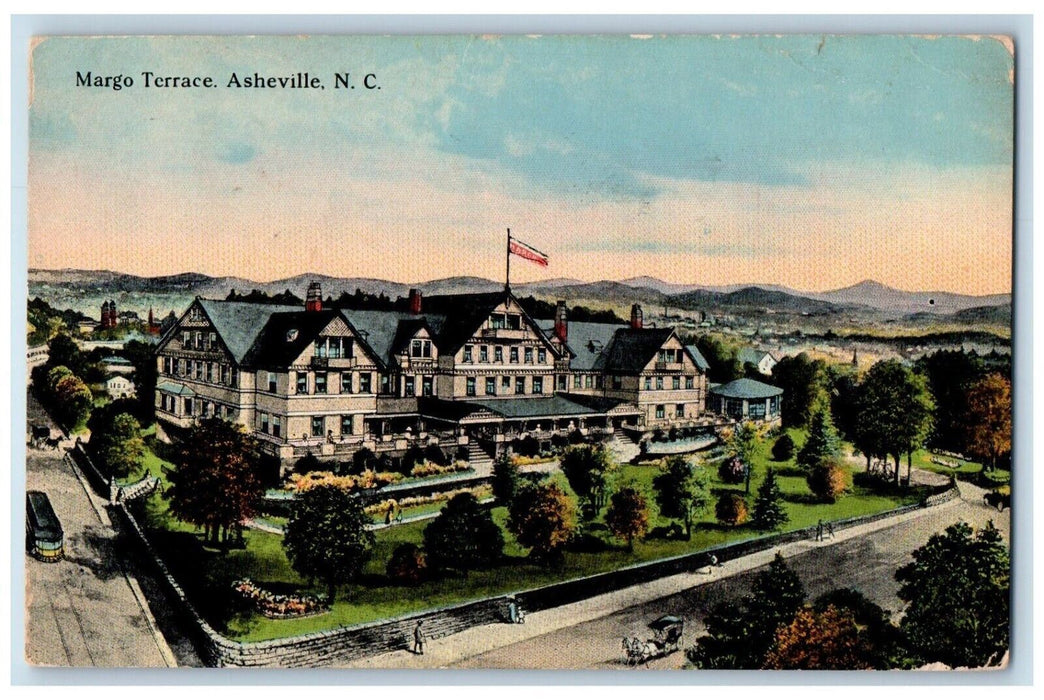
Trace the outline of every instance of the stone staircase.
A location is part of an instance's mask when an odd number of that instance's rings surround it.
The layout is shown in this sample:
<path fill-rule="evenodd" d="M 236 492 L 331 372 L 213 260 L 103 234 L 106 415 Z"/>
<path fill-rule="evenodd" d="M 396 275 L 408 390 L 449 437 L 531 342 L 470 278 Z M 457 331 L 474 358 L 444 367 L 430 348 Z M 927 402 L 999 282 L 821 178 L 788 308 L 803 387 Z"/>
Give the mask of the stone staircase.
<path fill-rule="evenodd" d="M 629 462 L 640 454 L 640 448 L 637 442 L 627 433 L 621 430 L 616 430 L 608 445 L 615 455 L 618 462 L 625 463 Z"/>
<path fill-rule="evenodd" d="M 492 473 L 493 465 L 493 459 L 488 452 L 479 445 L 477 441 L 473 440 L 468 443 L 468 460 L 470 465 L 477 475 L 487 475 Z"/>

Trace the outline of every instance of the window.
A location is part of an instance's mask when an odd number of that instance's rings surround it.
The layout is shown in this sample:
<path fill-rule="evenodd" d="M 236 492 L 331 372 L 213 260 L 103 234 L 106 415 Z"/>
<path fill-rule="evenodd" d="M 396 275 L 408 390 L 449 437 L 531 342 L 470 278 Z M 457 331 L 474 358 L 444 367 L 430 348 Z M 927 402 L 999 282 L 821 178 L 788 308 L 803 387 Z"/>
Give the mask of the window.
<path fill-rule="evenodd" d="M 380 394 L 387 394 L 391 392 L 390 385 L 390 376 L 387 374 L 380 374 Z"/>
<path fill-rule="evenodd" d="M 193 416 L 193 402 L 192 398 L 184 398 L 184 414 L 187 416 Z"/>
<path fill-rule="evenodd" d="M 560 391 L 565 391 L 567 388 L 567 375 L 558 375 L 556 379 L 557 383 L 557 389 Z"/>
<path fill-rule="evenodd" d="M 315 437 L 320 437 L 324 435 L 325 431 L 323 417 L 312 417 L 311 422 L 311 434 Z"/>
<path fill-rule="evenodd" d="M 525 394 L 525 377 L 519 376 L 521 377 L 516 377 L 515 390 L 515 394 Z"/>
<path fill-rule="evenodd" d="M 499 363 L 503 362 L 503 346 L 494 346 L 494 362 Z"/>
<path fill-rule="evenodd" d="M 622 378 L 619 376 L 612 376 L 612 389 L 622 389 Z"/>
<path fill-rule="evenodd" d="M 299 394 L 308 394 L 308 376 L 306 372 L 296 372 L 296 392 Z"/>
<path fill-rule="evenodd" d="M 664 383 L 663 378 L 662 376 L 658 376 L 657 378 L 656 376 L 656 389 L 661 391 L 664 387 Z"/>
<path fill-rule="evenodd" d="M 484 346 L 480 346 L 480 362 L 484 363 L 488 363 L 489 359 L 488 346 L 482 345 Z"/>
<path fill-rule="evenodd" d="M 206 380 L 209 382 L 214 382 L 215 374 L 215 364 L 208 362 L 206 366 Z"/>
<path fill-rule="evenodd" d="M 661 419 L 665 418 L 665 405 L 656 405 L 655 410 L 655 416 L 657 419 Z"/>
<path fill-rule="evenodd" d="M 269 433 L 269 415 L 263 411 L 260 415 L 260 419 L 261 431 L 265 433 Z"/>
<path fill-rule="evenodd" d="M 194 334 L 194 347 L 197 349 L 203 349 L 202 332 L 196 331 Z"/>
<path fill-rule="evenodd" d="M 467 377 L 466 380 L 466 396 L 476 396 L 476 381 L 474 377 Z"/>
<path fill-rule="evenodd" d="M 534 359 L 534 355 L 533 348 L 527 346 L 524 350 L 524 362 L 527 364 L 532 364 Z"/>
<path fill-rule="evenodd" d="M 585 388 L 589 389 L 593 388 L 594 384 L 594 379 L 593 375 L 586 375 L 584 385 L 585 383 Z"/>
<path fill-rule="evenodd" d="M 501 386 L 504 390 L 504 393 L 509 393 L 511 386 L 511 377 L 506 375 L 501 378 Z"/>
<path fill-rule="evenodd" d="M 519 352 L 517 347 L 512 347 L 510 350 L 510 362 L 518 364 L 519 360 Z"/>
<path fill-rule="evenodd" d="M 761 401 L 753 401 L 749 403 L 748 410 L 748 415 L 751 419 L 762 420 L 765 418 L 766 412 L 765 402 Z"/>
<path fill-rule="evenodd" d="M 341 377 L 340 392 L 343 394 L 348 394 L 352 393 L 352 372 L 342 372 Z"/>
<path fill-rule="evenodd" d="M 225 406 L 225 420 L 232 421 L 234 417 L 234 410 L 232 406 Z"/>
<path fill-rule="evenodd" d="M 513 330 L 521 330 L 521 316 L 518 314 L 507 314 L 507 328 Z"/>
<path fill-rule="evenodd" d="M 216 333 L 210 331 L 208 338 L 208 349 L 216 349 L 217 343 L 217 338 Z"/>
<path fill-rule="evenodd" d="M 681 418 L 685 417 L 685 404 L 680 403 L 675 406 L 675 413 L 676 417 Z"/>
<path fill-rule="evenodd" d="M 422 396 L 433 396 L 433 376 L 422 376 Z"/>
<path fill-rule="evenodd" d="M 193 374 L 194 378 L 198 380 L 202 380 L 203 376 L 203 363 L 200 361 L 193 360 Z"/>
<path fill-rule="evenodd" d="M 650 377 L 645 377 L 644 382 L 644 389 L 647 390 L 651 390 L 652 388 L 652 378 Z"/>
<path fill-rule="evenodd" d="M 497 313 L 491 315 L 490 320 L 491 328 L 496 329 L 502 329 L 506 327 L 506 320 L 504 314 Z"/>
<path fill-rule="evenodd" d="M 326 338 L 319 337 L 314 341 L 314 356 L 320 358 L 324 358 L 328 357 L 328 350 Z"/>
<path fill-rule="evenodd" d="M 360 374 L 359 379 L 359 392 L 365 394 L 372 393 L 372 376 L 369 372 Z"/>
<path fill-rule="evenodd" d="M 272 372 L 268 372 L 268 391 L 271 393 L 277 393 L 277 375 Z"/>
<path fill-rule="evenodd" d="M 597 375 L 595 380 L 597 389 L 604 389 L 604 375 Z"/>
<path fill-rule="evenodd" d="M 672 379 L 672 389 L 677 390 L 681 388 L 681 376 L 674 376 Z"/>
<path fill-rule="evenodd" d="M 276 437 L 281 437 L 281 421 L 279 416 L 272 416 L 272 435 Z"/>
<path fill-rule="evenodd" d="M 221 382 L 226 385 L 231 385 L 231 368 L 227 365 L 222 365 L 221 370 Z"/>
<path fill-rule="evenodd" d="M 537 353 L 538 363 L 543 364 L 547 362 L 547 354 L 546 349 L 540 348 Z"/>
<path fill-rule="evenodd" d="M 543 377 L 533 377 L 532 382 L 532 393 L 537 394 L 543 394 Z"/>
<path fill-rule="evenodd" d="M 234 368 L 231 369 L 230 385 L 234 387 L 238 387 L 238 370 Z"/>
<path fill-rule="evenodd" d="M 342 415 L 340 421 L 340 435 L 348 435 L 352 434 L 353 430 L 353 424 L 351 415 Z"/>
<path fill-rule="evenodd" d="M 686 376 L 685 381 L 685 389 L 694 389 L 694 376 Z"/>
<path fill-rule="evenodd" d="M 191 347 L 191 332 L 187 331 L 183 331 L 182 339 L 182 343 L 183 347 Z"/>
<path fill-rule="evenodd" d="M 327 394 L 327 372 L 317 372 L 315 375 L 315 394 Z"/>
<path fill-rule="evenodd" d="M 164 373 L 168 375 L 173 374 L 173 359 L 169 357 L 165 357 L 163 367 L 164 365 Z"/>
<path fill-rule="evenodd" d="M 177 362 L 177 376 L 186 376 L 186 360 L 180 358 Z"/>
<path fill-rule="evenodd" d="M 404 377 L 404 384 L 403 395 L 408 397 L 415 396 L 415 379 L 413 375 Z"/>
<path fill-rule="evenodd" d="M 485 393 L 488 395 L 496 395 L 496 379 L 493 377 L 489 377 L 485 379 Z"/>
<path fill-rule="evenodd" d="M 415 339 L 411 341 L 410 356 L 416 358 L 429 358 L 432 356 L 431 349 L 431 340 Z"/>
<path fill-rule="evenodd" d="M 463 358 L 463 362 L 468 363 L 473 363 L 473 346 L 467 344 L 464 348 Z"/>
<path fill-rule="evenodd" d="M 583 387 L 582 386 L 582 379 L 581 375 L 578 374 L 574 375 L 574 388 L 578 389 Z"/>

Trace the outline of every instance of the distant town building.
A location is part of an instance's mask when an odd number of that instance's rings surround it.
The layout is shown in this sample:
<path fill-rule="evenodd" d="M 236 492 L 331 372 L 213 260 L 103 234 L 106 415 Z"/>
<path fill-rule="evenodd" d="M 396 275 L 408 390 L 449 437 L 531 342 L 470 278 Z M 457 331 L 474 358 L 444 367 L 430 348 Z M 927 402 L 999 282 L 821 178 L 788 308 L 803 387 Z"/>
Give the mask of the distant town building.
<path fill-rule="evenodd" d="M 112 355 L 102 359 L 101 363 L 103 370 L 110 374 L 130 374 L 134 372 L 134 367 L 130 361 L 120 356 Z"/>
<path fill-rule="evenodd" d="M 134 382 L 122 375 L 118 375 L 110 378 L 105 382 L 106 391 L 112 399 L 128 398 L 134 396 L 136 391 Z"/>
<path fill-rule="evenodd" d="M 740 350 L 738 354 L 738 359 L 741 365 L 751 364 L 755 366 L 761 374 L 767 375 L 771 375 L 772 370 L 778 361 L 771 353 L 753 348 L 745 347 Z"/>
<path fill-rule="evenodd" d="M 92 319 L 82 319 L 77 324 L 77 330 L 82 335 L 90 335 L 98 328 L 100 324 Z"/>
<path fill-rule="evenodd" d="M 717 414 L 735 420 L 750 420 L 760 422 L 773 422 L 780 419 L 782 389 L 748 378 L 741 378 L 725 384 L 710 386 L 708 407 Z"/>
<path fill-rule="evenodd" d="M 99 325 L 99 329 L 104 330 L 115 328 L 118 322 L 118 317 L 116 305 L 114 300 L 104 301 L 101 307 L 101 317 Z"/>

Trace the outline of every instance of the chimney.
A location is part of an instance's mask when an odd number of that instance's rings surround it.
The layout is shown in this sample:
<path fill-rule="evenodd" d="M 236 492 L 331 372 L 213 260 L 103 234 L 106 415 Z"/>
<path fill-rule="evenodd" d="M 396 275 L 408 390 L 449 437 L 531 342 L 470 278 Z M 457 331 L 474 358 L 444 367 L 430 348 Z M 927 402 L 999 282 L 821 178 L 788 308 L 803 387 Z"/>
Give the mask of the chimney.
<path fill-rule="evenodd" d="M 417 315 L 421 314 L 422 308 L 422 294 L 417 288 L 410 288 L 408 299 L 410 314 Z"/>
<path fill-rule="evenodd" d="M 309 312 L 322 311 L 322 301 L 321 286 L 319 282 L 314 281 L 309 284 L 306 295 L 305 310 Z"/>
<path fill-rule="evenodd" d="M 642 329 L 643 325 L 643 313 L 640 304 L 633 304 L 631 308 L 631 317 L 630 324 L 632 329 Z"/>
<path fill-rule="evenodd" d="M 556 308 L 554 322 L 554 335 L 565 344 L 567 341 L 568 330 L 567 319 L 567 312 L 566 305 L 564 300 L 558 300 Z"/>

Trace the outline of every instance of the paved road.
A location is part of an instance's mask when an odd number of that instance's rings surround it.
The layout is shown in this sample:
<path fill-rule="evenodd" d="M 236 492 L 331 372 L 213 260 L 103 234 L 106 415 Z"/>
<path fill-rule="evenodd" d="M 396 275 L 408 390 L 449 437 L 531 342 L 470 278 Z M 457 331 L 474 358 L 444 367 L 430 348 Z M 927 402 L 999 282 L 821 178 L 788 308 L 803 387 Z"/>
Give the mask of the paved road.
<path fill-rule="evenodd" d="M 65 559 L 57 563 L 43 563 L 25 554 L 26 580 L 26 659 L 30 664 L 56 666 L 143 667 L 164 667 L 176 665 L 175 656 L 158 630 L 158 624 L 147 603 L 132 564 L 116 544 L 117 534 L 109 520 L 102 500 L 87 491 L 74 469 L 62 458 L 63 452 L 27 449 L 27 488 L 46 491 L 65 531 Z M 29 397 L 29 422 L 44 423 L 48 420 L 36 401 Z M 190 649 L 183 658 L 192 659 Z"/>
<path fill-rule="evenodd" d="M 686 631 L 681 646 L 688 647 L 703 630 L 702 621 L 708 610 L 720 601 L 741 596 L 749 590 L 754 575 L 774 557 L 775 549 L 730 561 L 720 568 L 675 576 L 530 615 L 524 625 L 492 625 L 471 629 L 444 639 L 431 641 L 423 658 L 401 651 L 352 662 L 351 667 L 377 668 L 624 669 L 623 636 L 649 637 L 648 622 L 665 613 L 680 615 L 686 619 Z M 962 483 L 962 500 L 839 532 L 836 540 L 819 543 L 804 540 L 779 548 L 801 578 L 810 597 L 843 585 L 858 589 L 881 606 L 896 613 L 903 605 L 897 598 L 893 573 L 930 535 L 961 519 L 980 527 L 992 518 L 1009 542 L 1010 516 L 982 505 L 982 490 Z M 649 663 L 650 669 L 674 669 L 686 663 L 681 652 Z"/>

